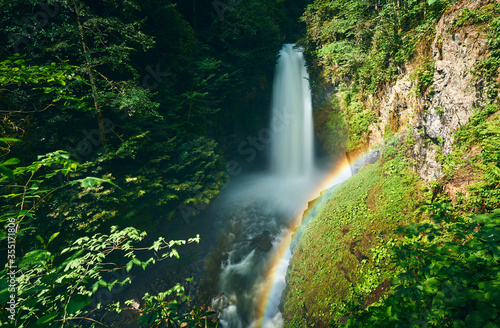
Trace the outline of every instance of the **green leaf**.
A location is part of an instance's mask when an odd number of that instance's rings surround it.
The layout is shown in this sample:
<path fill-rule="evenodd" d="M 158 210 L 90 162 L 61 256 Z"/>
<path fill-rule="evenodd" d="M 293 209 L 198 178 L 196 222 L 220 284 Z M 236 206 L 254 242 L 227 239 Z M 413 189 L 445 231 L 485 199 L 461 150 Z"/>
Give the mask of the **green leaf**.
<path fill-rule="evenodd" d="M 0 164 L 1 165 L 16 165 L 20 163 L 20 160 L 17 158 L 11 158 L 1 163 Z"/>
<path fill-rule="evenodd" d="M 37 235 L 36 238 L 40 241 L 42 245 L 45 245 L 44 240 L 40 235 Z"/>
<path fill-rule="evenodd" d="M 44 292 L 48 292 L 48 290 L 45 285 L 40 285 L 31 288 L 22 290 L 19 296 L 24 298 L 28 298 L 29 296 L 39 292 L 42 291 L 42 293 Z M 36 297 L 35 300 L 36 302 Z"/>
<path fill-rule="evenodd" d="M 434 294 L 437 293 L 441 284 L 440 280 L 437 278 L 436 277 L 432 277 L 423 282 L 422 286 L 423 286 L 425 292 L 430 294 Z"/>
<path fill-rule="evenodd" d="M 98 283 L 100 282 L 95 282 L 92 286 L 92 294 L 94 294 L 98 289 L 100 284 Z"/>
<path fill-rule="evenodd" d="M 41 325 L 52 321 L 61 313 L 59 312 L 54 312 L 43 316 L 36 322 L 37 325 Z"/>
<path fill-rule="evenodd" d="M 33 266 L 40 265 L 45 263 L 50 259 L 51 253 L 45 250 L 40 249 L 29 252 L 22 259 L 19 265 L 20 268 L 27 266 Z"/>
<path fill-rule="evenodd" d="M 0 165 L 0 173 L 5 176 L 12 178 L 14 178 L 14 174 L 12 170 L 7 168 L 4 166 Z"/>
<path fill-rule="evenodd" d="M 73 185 L 80 182 L 80 186 L 84 188 L 90 188 L 98 184 L 105 182 L 110 184 L 120 189 L 122 189 L 121 188 L 110 180 L 108 179 L 104 179 L 93 177 L 85 177 L 87 178 L 74 180 L 68 184 Z"/>
<path fill-rule="evenodd" d="M 11 294 L 8 289 L 9 289 L 9 283 L 7 279 L 1 278 L 0 279 L 0 304 L 5 304 L 9 299 Z"/>
<path fill-rule="evenodd" d="M 68 314 L 72 314 L 77 312 L 77 311 L 81 310 L 91 303 L 91 301 L 90 297 L 86 295 L 77 294 L 71 296 L 71 299 L 68 305 L 67 310 Z"/>
<path fill-rule="evenodd" d="M 490 303 L 493 304 L 500 304 L 500 287 L 493 287 L 484 295 L 484 299 Z"/>
<path fill-rule="evenodd" d="M 68 270 L 73 268 L 72 264 L 71 266 L 73 260 L 74 260 L 82 254 L 85 250 L 81 249 L 79 250 L 73 254 L 67 259 L 57 267 L 56 271 L 61 271 L 59 270 L 64 269 L 64 272 L 68 271 Z M 62 251 L 64 253 L 66 249 Z"/>
<path fill-rule="evenodd" d="M 53 236 L 50 237 L 48 242 L 47 243 L 48 246 L 54 238 L 55 239 L 60 233 L 61 232 L 57 232 L 51 235 Z"/>
<path fill-rule="evenodd" d="M 130 261 L 126 264 L 126 271 L 128 272 L 132 269 L 133 265 L 133 261 L 132 260 Z"/>

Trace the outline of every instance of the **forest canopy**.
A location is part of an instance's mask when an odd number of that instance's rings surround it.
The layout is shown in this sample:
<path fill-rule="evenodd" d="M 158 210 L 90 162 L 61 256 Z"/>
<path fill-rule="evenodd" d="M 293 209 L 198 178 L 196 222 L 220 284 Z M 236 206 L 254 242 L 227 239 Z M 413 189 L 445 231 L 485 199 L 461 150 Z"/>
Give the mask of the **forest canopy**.
<path fill-rule="evenodd" d="M 106 0 L 102 1 L 86 0 L 15 0 L 2 2 L 0 10 L 0 118 L 0 180 L 2 192 L 1 220 L 6 229 L 1 231 L 2 249 L 9 248 L 9 238 L 14 238 L 16 264 L 20 264 L 17 309 L 14 318 L 0 318 L 2 323 L 11 322 L 17 327 L 74 325 L 88 320 L 90 300 L 100 287 L 112 288 L 127 281 L 107 282 L 105 272 L 116 270 L 101 263 L 117 246 L 118 252 L 125 252 L 145 238 L 152 252 L 175 245 L 164 240 L 155 242 L 140 231 L 153 232 L 161 224 L 181 229 L 217 195 L 227 179 L 227 160 L 234 156 L 232 145 L 258 127 L 266 124 L 271 79 L 281 43 L 298 33 L 295 22 L 303 5 L 300 1 L 212 1 Z M 182 288 L 178 286 L 160 295 L 148 295 L 143 325 L 173 318 L 175 311 L 160 313 L 158 307 L 171 301 L 166 295 L 174 292 L 181 296 Z M 162 257 L 140 260 L 130 252 L 130 259 L 115 257 L 117 267 L 146 266 Z M 0 304 L 8 301 L 8 265 L 1 273 Z M 195 326 L 202 323 L 200 313 L 183 319 Z M 103 248 L 97 247 L 96 240 L 102 242 Z M 177 256 L 173 250 L 166 257 Z"/>

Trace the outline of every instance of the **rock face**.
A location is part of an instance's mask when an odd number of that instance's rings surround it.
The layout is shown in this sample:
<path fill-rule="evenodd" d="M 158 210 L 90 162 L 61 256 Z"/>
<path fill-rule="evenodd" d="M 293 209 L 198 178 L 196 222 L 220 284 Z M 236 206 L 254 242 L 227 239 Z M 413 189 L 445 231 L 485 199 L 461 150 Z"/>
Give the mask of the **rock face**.
<path fill-rule="evenodd" d="M 368 153 L 362 157 L 357 160 L 352 166 L 351 164 L 351 172 L 352 174 L 356 174 L 359 170 L 362 167 L 369 164 L 373 164 L 379 160 L 380 156 L 380 151 L 381 150 L 377 149 L 373 151 Z"/>
<path fill-rule="evenodd" d="M 397 133 L 406 135 L 414 140 L 414 145 L 410 157 L 414 157 L 416 164 L 415 169 L 424 180 L 429 181 L 438 178 L 442 173 L 437 157 L 440 152 L 445 155 L 452 151 L 452 135 L 461 126 L 469 121 L 474 108 L 485 102 L 481 97 L 482 93 L 473 86 L 480 84 L 473 72 L 478 61 L 484 59 L 487 54 L 487 35 L 477 26 L 468 26 L 452 30 L 451 27 L 466 6 L 472 10 L 494 1 L 474 0 L 456 4 L 441 18 L 436 27 L 436 34 L 430 46 L 430 56 L 434 62 L 434 80 L 424 95 L 416 96 L 414 76 L 415 64 L 409 64 L 406 68 L 406 73 L 401 75 L 392 86 L 388 87 L 377 99 L 371 99 L 367 105 L 373 108 L 380 118 L 370 126 L 371 133 L 368 142 L 370 148 L 383 142 L 384 132 L 390 130 Z M 429 53 L 429 49 L 420 51 L 421 56 Z M 424 43 L 417 47 L 425 47 Z"/>

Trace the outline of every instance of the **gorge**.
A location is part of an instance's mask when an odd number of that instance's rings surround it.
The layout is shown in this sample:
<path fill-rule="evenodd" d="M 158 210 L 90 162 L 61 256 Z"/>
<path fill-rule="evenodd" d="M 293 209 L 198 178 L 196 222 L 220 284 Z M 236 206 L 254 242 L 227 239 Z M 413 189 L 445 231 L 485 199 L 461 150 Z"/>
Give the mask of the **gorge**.
<path fill-rule="evenodd" d="M 221 312 L 220 320 L 223 327 L 239 328 L 260 326 L 271 328 L 283 327 L 283 322 L 278 308 L 281 293 L 285 286 L 285 273 L 290 254 L 288 250 L 291 232 L 296 228 L 296 219 L 305 210 L 307 202 L 312 199 L 320 183 L 327 175 L 315 164 L 313 138 L 312 107 L 308 78 L 302 53 L 295 50 L 293 44 L 285 44 L 281 50 L 274 77 L 269 134 L 269 142 L 268 169 L 263 172 L 240 176 L 232 180 L 221 193 L 216 201 L 214 209 L 222 219 L 223 235 L 229 240 L 230 246 L 222 266 L 219 281 L 219 288 L 225 294 L 213 302 L 212 307 Z"/>
<path fill-rule="evenodd" d="M 17 0 L 2 3 L 0 19 L 0 199 L 2 267 L 0 273 L 0 325 L 8 327 L 221 327 L 225 328 L 382 327 L 500 327 L 500 3 L 494 0 L 283 0 L 199 1 L 163 0 L 47 1 Z"/>

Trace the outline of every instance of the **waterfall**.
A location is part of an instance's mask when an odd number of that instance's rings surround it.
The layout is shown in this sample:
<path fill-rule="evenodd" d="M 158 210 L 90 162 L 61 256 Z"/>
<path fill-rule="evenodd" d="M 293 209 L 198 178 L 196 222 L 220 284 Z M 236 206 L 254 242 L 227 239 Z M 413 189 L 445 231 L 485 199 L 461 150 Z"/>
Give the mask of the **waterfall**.
<path fill-rule="evenodd" d="M 297 177 L 311 174 L 313 170 L 314 152 L 311 94 L 309 88 L 308 74 L 306 70 L 305 62 L 302 52 L 295 51 L 292 44 L 285 44 L 280 53 L 280 57 L 276 67 L 273 88 L 271 125 L 272 139 L 270 157 L 271 173 L 287 177 Z"/>
<path fill-rule="evenodd" d="M 222 258 L 220 270 L 217 274 L 219 282 L 217 288 L 224 295 L 212 301 L 211 307 L 220 313 L 220 320 L 222 328 L 254 328 L 258 327 L 275 328 L 283 328 L 283 321 L 278 309 L 281 293 L 285 286 L 284 278 L 290 254 L 286 252 L 285 256 L 277 259 L 277 254 L 283 253 L 283 249 L 287 249 L 291 234 L 289 229 L 297 216 L 304 211 L 313 191 L 325 175 L 315 171 L 311 96 L 303 54 L 293 48 L 293 44 L 285 44 L 281 50 L 275 73 L 271 109 L 269 163 L 269 171 L 250 174 L 243 174 L 233 178 L 219 196 L 214 206 L 215 220 L 221 230 L 221 247 L 213 257 Z M 272 292 L 265 282 L 270 279 L 274 280 Z M 266 307 L 262 307 L 264 298 Z"/>

